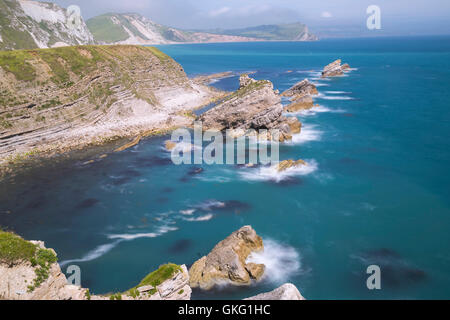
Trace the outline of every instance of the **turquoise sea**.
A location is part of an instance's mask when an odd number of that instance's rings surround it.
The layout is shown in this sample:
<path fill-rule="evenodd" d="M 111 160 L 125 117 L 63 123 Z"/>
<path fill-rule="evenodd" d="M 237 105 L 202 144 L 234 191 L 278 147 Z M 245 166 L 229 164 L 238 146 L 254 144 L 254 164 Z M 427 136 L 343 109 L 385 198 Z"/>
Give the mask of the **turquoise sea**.
<path fill-rule="evenodd" d="M 321 108 L 297 114 L 303 125 L 303 131 L 293 142 L 280 147 L 280 159 L 304 159 L 311 164 L 310 169 L 283 177 L 267 174 L 263 168 L 245 168 L 229 165 L 203 166 L 202 173 L 194 166 L 174 166 L 162 144 L 169 136 L 148 138 L 135 147 L 88 164 L 78 158 L 46 162 L 38 168 L 0 182 L 0 225 L 15 231 L 27 239 L 40 239 L 57 251 L 64 271 L 69 264 L 80 265 L 83 286 L 95 293 L 123 291 L 137 284 L 146 274 L 167 262 L 189 265 L 212 249 L 215 244 L 243 225 L 252 225 L 265 241 L 266 252 L 253 258 L 267 265 L 266 279 L 248 288 L 221 288 L 211 292 L 194 291 L 193 299 L 226 298 L 239 299 L 272 289 L 286 282 L 293 282 L 307 299 L 435 299 L 450 298 L 450 37 L 347 39 L 297 43 L 284 42 L 178 45 L 160 46 L 160 49 L 178 61 L 189 75 L 232 71 L 236 73 L 253 72 L 256 79 L 270 79 L 281 92 L 306 77 L 317 84 L 320 95 L 315 101 Z M 324 81 L 318 77 L 320 70 L 339 57 L 353 68 L 346 76 Z M 369 291 L 366 286 L 366 269 L 371 263 L 381 266 L 381 290 Z M 238 85 L 238 77 L 234 76 L 212 83 L 219 88 L 233 91 Z"/>

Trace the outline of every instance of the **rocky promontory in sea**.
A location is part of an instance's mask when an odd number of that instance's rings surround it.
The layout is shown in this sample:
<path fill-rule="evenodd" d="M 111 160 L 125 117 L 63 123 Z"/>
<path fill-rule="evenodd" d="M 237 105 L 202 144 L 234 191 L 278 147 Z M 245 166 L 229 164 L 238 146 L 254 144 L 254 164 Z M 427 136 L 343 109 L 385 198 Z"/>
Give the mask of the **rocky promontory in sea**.
<path fill-rule="evenodd" d="M 284 97 L 288 97 L 292 103 L 285 107 L 285 111 L 290 112 L 296 112 L 300 110 L 309 109 L 314 106 L 313 101 L 313 96 L 318 95 L 318 91 L 315 85 L 308 80 L 309 79 L 304 79 L 293 86 L 289 89 L 280 94 Z"/>
<path fill-rule="evenodd" d="M 343 64 L 340 63 L 342 63 L 341 59 L 338 59 L 324 67 L 324 68 L 322 72 L 322 78 L 329 77 L 339 76 L 343 75 L 345 71 L 346 71 L 351 68 L 350 67 L 347 63 Z"/>
<path fill-rule="evenodd" d="M 211 130 L 224 131 L 231 128 L 235 137 L 246 135 L 249 130 L 272 129 L 278 129 L 280 133 L 279 141 L 281 142 L 292 139 L 293 134 L 300 133 L 301 129 L 301 123 L 294 117 L 287 117 L 283 116 L 283 107 L 281 103 L 281 97 L 274 91 L 272 82 L 265 80 L 256 80 L 251 78 L 247 75 L 240 76 L 240 88 L 226 98 L 216 106 L 202 114 L 198 120 L 202 121 L 204 130 Z M 268 135 L 267 140 L 273 138 Z"/>
<path fill-rule="evenodd" d="M 33 155 L 44 155 L 103 143 L 125 137 L 134 138 L 166 131 L 176 127 L 189 126 L 192 121 L 191 111 L 216 99 L 223 96 L 224 92 L 190 80 L 180 65 L 171 58 L 156 48 L 126 45 L 115 45 L 111 46 L 83 46 L 43 49 L 8 51 L 0 52 L 0 165 Z"/>
<path fill-rule="evenodd" d="M 247 263 L 246 261 L 249 255 L 253 252 L 261 251 L 264 249 L 262 240 L 250 226 L 245 226 L 234 232 L 224 240 L 218 243 L 209 254 L 196 261 L 189 270 L 191 287 L 195 288 L 197 287 L 208 290 L 219 284 L 247 285 L 251 284 L 251 280 L 257 280 L 261 278 L 266 267 L 262 264 Z"/>
<path fill-rule="evenodd" d="M 92 294 L 88 289 L 69 284 L 57 261 L 57 253 L 52 249 L 47 249 L 42 241 L 27 241 L 13 233 L 0 230 L 0 300 L 151 300 L 190 300 L 193 288 L 210 289 L 216 284 L 225 282 L 230 285 L 249 285 L 252 279 L 256 280 L 261 278 L 266 267 L 261 264 L 247 263 L 246 261 L 251 252 L 263 250 L 263 241 L 250 226 L 244 226 L 219 243 L 208 256 L 202 258 L 195 263 L 188 272 L 186 266 L 169 263 L 161 266 L 146 276 L 134 287 L 122 292 L 99 295 Z M 279 288 L 269 293 L 264 293 L 247 299 L 254 300 L 300 300 L 304 299 L 293 284 L 285 284 Z"/>

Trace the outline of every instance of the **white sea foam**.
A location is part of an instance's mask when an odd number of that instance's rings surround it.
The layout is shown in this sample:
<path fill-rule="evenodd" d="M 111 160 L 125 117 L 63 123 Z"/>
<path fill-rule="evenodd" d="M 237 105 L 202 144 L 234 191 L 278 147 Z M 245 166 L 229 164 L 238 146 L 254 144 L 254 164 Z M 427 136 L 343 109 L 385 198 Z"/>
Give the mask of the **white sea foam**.
<path fill-rule="evenodd" d="M 302 165 L 297 167 L 293 167 L 280 172 L 277 168 L 277 165 L 273 165 L 269 167 L 262 167 L 258 169 L 242 169 L 239 173 L 242 178 L 249 181 L 273 181 L 278 183 L 286 179 L 290 178 L 294 176 L 302 176 L 310 174 L 316 171 L 318 167 L 316 160 L 307 160 L 307 165 Z"/>
<path fill-rule="evenodd" d="M 106 244 L 101 245 L 90 251 L 85 255 L 82 258 L 62 261 L 60 264 L 62 266 L 75 262 L 82 262 L 91 261 L 103 256 L 123 241 L 129 241 L 140 238 L 154 238 L 162 235 L 168 232 L 178 230 L 178 228 L 165 225 L 158 228 L 156 232 L 147 233 L 125 234 L 111 234 L 107 237 L 116 241 Z"/>
<path fill-rule="evenodd" d="M 195 209 L 188 209 L 186 210 L 180 210 L 179 212 L 183 215 L 191 215 L 197 210 Z"/>
<path fill-rule="evenodd" d="M 227 203 L 216 200 L 207 200 L 195 206 L 197 208 L 204 211 L 210 211 L 214 208 L 222 208 L 226 206 L 226 204 Z"/>
<path fill-rule="evenodd" d="M 66 260 L 59 263 L 61 267 L 71 263 L 78 262 L 84 262 L 94 260 L 107 253 L 121 242 L 124 240 L 117 240 L 117 241 L 107 244 L 101 245 L 89 252 L 81 258 L 79 259 Z"/>
<path fill-rule="evenodd" d="M 286 143 L 289 145 L 290 144 L 294 145 L 303 144 L 307 142 L 314 141 L 320 141 L 322 137 L 323 132 L 319 130 L 315 129 L 317 127 L 314 125 L 304 125 L 300 133 L 296 134 L 294 134 L 291 141 Z"/>
<path fill-rule="evenodd" d="M 213 218 L 213 214 L 207 214 L 205 215 L 197 217 L 185 218 L 184 219 L 184 220 L 192 222 L 207 221 L 212 219 Z"/>
<path fill-rule="evenodd" d="M 322 95 L 318 97 L 319 99 L 330 100 L 354 100 L 354 98 L 347 96 L 340 96 L 334 95 L 332 96 Z"/>
<path fill-rule="evenodd" d="M 283 283 L 288 281 L 291 277 L 300 272 L 301 268 L 300 254 L 298 252 L 294 247 L 280 243 L 271 239 L 264 239 L 264 251 L 260 252 L 254 252 L 248 257 L 246 262 L 251 262 L 259 264 L 263 264 L 266 266 L 263 280 L 278 283 Z"/>
<path fill-rule="evenodd" d="M 325 91 L 325 93 L 330 94 L 351 94 L 351 92 L 341 91 Z"/>

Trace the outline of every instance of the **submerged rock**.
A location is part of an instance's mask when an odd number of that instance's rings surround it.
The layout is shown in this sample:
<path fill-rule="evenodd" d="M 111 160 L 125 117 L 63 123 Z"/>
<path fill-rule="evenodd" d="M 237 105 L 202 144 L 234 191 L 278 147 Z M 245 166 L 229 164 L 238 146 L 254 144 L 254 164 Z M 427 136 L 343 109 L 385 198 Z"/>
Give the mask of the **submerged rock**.
<path fill-rule="evenodd" d="M 285 160 L 280 162 L 277 166 L 277 171 L 280 172 L 284 171 L 288 169 L 302 166 L 306 166 L 307 164 L 305 161 L 300 159 L 296 161 L 289 159 L 291 160 Z"/>
<path fill-rule="evenodd" d="M 270 81 L 264 80 L 257 81 L 248 77 L 248 75 L 241 76 L 241 88 L 228 97 L 221 103 L 201 115 L 199 120 L 203 122 L 203 130 L 211 130 L 224 131 L 231 128 L 231 132 L 228 133 L 233 137 L 237 137 L 245 135 L 255 135 L 255 130 L 267 129 L 268 130 L 275 129 L 279 130 L 280 135 L 278 139 L 282 142 L 292 138 L 291 127 L 300 127 L 299 121 L 296 118 L 290 119 L 282 115 L 283 109 L 280 96 L 273 89 L 273 85 Z M 275 136 L 268 134 L 264 138 L 271 140 L 276 140 Z"/>
<path fill-rule="evenodd" d="M 345 70 L 347 70 L 351 67 L 347 64 L 341 65 L 341 59 L 339 59 L 325 66 L 322 72 L 322 78 L 327 77 L 331 77 L 343 75 Z"/>
<path fill-rule="evenodd" d="M 270 292 L 259 294 L 255 296 L 244 299 L 245 300 L 306 300 L 300 293 L 298 289 L 297 289 L 295 285 L 288 283 L 286 283 L 280 287 Z"/>
<path fill-rule="evenodd" d="M 265 266 L 262 264 L 245 263 L 247 258 L 252 252 L 263 250 L 263 243 L 262 238 L 258 236 L 251 226 L 245 226 L 234 232 L 224 240 L 218 243 L 208 255 L 203 257 L 194 263 L 189 271 L 190 279 L 190 285 L 194 288 L 198 287 L 207 290 L 212 288 L 216 285 L 222 283 L 230 283 L 234 285 L 250 285 L 252 279 L 259 280 L 263 274 Z"/>
<path fill-rule="evenodd" d="M 166 140 L 168 141 L 165 141 L 165 146 L 166 150 L 170 151 L 174 149 L 175 148 L 177 144 L 174 142 L 170 140 Z"/>

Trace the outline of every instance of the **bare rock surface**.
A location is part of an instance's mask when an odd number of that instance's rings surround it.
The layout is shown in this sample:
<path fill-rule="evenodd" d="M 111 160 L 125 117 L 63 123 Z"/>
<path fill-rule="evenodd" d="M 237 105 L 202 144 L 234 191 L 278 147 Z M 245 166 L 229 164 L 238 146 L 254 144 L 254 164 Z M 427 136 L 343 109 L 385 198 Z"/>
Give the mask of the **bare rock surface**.
<path fill-rule="evenodd" d="M 253 130 L 267 129 L 268 130 L 275 129 L 279 130 L 279 141 L 283 142 L 292 138 L 292 128 L 301 128 L 296 119 L 289 119 L 282 115 L 283 109 L 280 96 L 273 89 L 273 85 L 270 81 L 264 80 L 255 80 L 246 75 L 242 75 L 240 79 L 240 89 L 229 96 L 224 101 L 200 116 L 198 120 L 202 121 L 204 130 L 211 130 L 224 131 L 228 129 L 233 130 L 235 136 L 242 136 Z M 268 139 L 275 138 L 268 135 Z"/>
<path fill-rule="evenodd" d="M 0 300 L 107 300 L 111 300 L 111 296 L 107 295 L 91 295 L 88 289 L 69 284 L 65 275 L 61 270 L 59 264 L 55 262 L 49 265 L 48 272 L 44 281 L 36 285 L 35 280 L 38 274 L 42 274 L 42 268 L 37 264 L 25 259 L 10 261 L 0 260 Z M 186 266 L 171 265 L 175 271 L 171 276 L 161 280 L 161 282 L 154 285 L 143 285 L 129 290 L 124 293 L 117 293 L 112 296 L 116 298 L 120 296 L 120 300 L 190 300 L 192 290 L 189 285 L 189 274 Z M 49 251 L 56 256 L 54 249 L 47 249 L 42 241 L 26 241 L 18 237 L 17 240 L 33 245 L 38 249 Z M 4 244 L 0 244 L 5 249 Z M 29 287 L 33 284 L 33 288 Z"/>
<path fill-rule="evenodd" d="M 306 300 L 301 294 L 294 284 L 286 283 L 280 287 L 270 292 L 264 293 L 251 297 L 244 299 L 245 300 Z"/>
<path fill-rule="evenodd" d="M 224 240 L 218 243 L 208 255 L 203 257 L 194 263 L 189 271 L 190 279 L 190 286 L 193 288 L 199 288 L 207 290 L 213 288 L 215 285 L 223 283 L 237 285 L 250 285 L 252 279 L 257 280 L 263 275 L 265 266 L 261 264 L 246 263 L 247 257 L 253 252 L 263 250 L 263 245 L 262 238 L 257 235 L 254 229 L 250 226 L 245 226 L 234 232 Z"/>
<path fill-rule="evenodd" d="M 347 70 L 351 67 L 347 64 L 348 63 L 341 65 L 341 59 L 338 59 L 324 67 L 324 68 L 322 72 L 322 78 L 329 77 L 339 76 L 344 74 L 345 70 Z"/>

